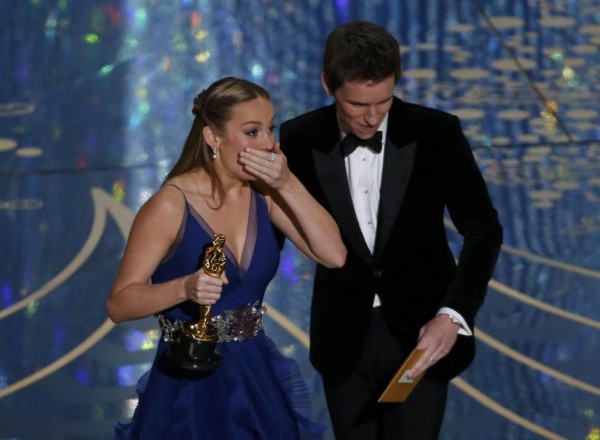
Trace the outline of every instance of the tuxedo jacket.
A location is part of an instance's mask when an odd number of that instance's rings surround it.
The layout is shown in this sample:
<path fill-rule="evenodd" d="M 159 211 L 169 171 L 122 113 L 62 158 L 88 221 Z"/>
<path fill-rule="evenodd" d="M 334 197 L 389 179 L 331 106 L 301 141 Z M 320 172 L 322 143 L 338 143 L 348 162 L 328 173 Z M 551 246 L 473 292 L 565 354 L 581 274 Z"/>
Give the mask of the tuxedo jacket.
<path fill-rule="evenodd" d="M 361 354 L 370 319 L 375 294 L 379 294 L 384 320 L 406 354 L 417 345 L 419 329 L 436 315 L 440 307 L 450 307 L 462 315 L 470 327 L 474 330 L 475 316 L 482 304 L 502 242 L 502 229 L 482 177 L 457 117 L 444 112 L 404 102 L 394 97 L 388 118 L 375 245 L 372 255 L 363 237 L 353 207 L 343 158 L 340 149 L 340 133 L 334 105 L 323 107 L 283 123 L 280 129 L 280 142 L 290 168 L 312 194 L 331 214 L 338 224 L 348 252 L 343 268 L 330 269 L 317 264 L 311 310 L 310 339 L 310 360 L 323 378 L 331 383 L 342 381 L 354 368 Z M 474 337 L 460 336 L 451 353 L 426 372 L 432 380 L 447 381 L 461 373 L 473 360 L 475 353 Z M 464 240 L 458 262 L 448 245 L 444 220 L 446 211 Z"/>

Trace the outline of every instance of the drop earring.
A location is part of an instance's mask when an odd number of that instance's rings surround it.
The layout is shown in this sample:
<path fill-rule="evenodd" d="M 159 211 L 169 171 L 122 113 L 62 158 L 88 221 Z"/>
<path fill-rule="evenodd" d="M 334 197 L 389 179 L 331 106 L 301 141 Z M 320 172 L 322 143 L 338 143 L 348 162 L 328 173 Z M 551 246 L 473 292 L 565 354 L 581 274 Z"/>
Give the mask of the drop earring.
<path fill-rule="evenodd" d="M 217 157 L 217 149 L 213 149 L 212 151 L 212 155 L 211 156 L 212 160 L 215 160 Z"/>

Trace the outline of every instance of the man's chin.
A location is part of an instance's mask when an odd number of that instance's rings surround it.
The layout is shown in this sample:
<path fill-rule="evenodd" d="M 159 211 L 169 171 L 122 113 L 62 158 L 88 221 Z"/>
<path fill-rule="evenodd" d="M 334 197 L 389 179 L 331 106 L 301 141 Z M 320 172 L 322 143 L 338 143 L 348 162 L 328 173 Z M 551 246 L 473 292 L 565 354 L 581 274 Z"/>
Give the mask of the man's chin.
<path fill-rule="evenodd" d="M 375 129 L 364 129 L 356 130 L 354 131 L 354 135 L 360 139 L 364 140 L 369 139 L 374 136 L 377 131 L 376 127 Z"/>

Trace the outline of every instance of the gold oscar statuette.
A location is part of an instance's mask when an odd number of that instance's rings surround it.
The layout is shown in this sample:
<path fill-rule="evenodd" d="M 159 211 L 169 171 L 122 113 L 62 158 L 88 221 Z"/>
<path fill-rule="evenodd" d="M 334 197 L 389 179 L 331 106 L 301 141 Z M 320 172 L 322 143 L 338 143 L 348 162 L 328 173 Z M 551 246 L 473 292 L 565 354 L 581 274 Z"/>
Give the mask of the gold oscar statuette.
<path fill-rule="evenodd" d="M 211 305 L 200 305 L 199 322 L 184 324 L 177 337 L 167 352 L 167 356 L 174 362 L 185 369 L 203 372 L 209 371 L 217 367 L 220 363 L 221 354 L 215 350 L 218 337 L 209 325 L 211 318 Z M 224 234 L 215 234 L 212 245 L 207 248 L 204 254 L 202 267 L 204 272 L 210 276 L 221 277 L 225 267 L 226 259 L 224 251 L 225 238 Z"/>

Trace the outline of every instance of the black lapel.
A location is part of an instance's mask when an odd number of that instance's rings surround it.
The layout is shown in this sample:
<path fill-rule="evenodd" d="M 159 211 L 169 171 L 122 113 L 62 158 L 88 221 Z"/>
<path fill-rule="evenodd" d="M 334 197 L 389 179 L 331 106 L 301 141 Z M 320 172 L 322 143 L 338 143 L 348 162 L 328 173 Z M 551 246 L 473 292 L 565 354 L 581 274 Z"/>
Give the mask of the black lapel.
<path fill-rule="evenodd" d="M 333 216 L 336 220 L 342 233 L 347 239 L 349 245 L 368 263 L 372 261 L 372 256 L 362 234 L 354 209 L 349 189 L 344 161 L 339 148 L 339 130 L 333 105 L 327 119 L 330 124 L 325 124 L 325 128 L 318 134 L 319 140 L 316 144 L 328 147 L 317 149 L 312 149 L 313 158 L 318 178 L 322 189 Z"/>
<path fill-rule="evenodd" d="M 395 97 L 389 114 L 386 144 L 384 151 L 385 156 L 380 189 L 380 199 L 378 213 L 378 223 L 374 250 L 375 260 L 380 257 L 398 216 L 406 191 L 413 167 L 417 145 L 406 105 L 400 100 Z"/>
<path fill-rule="evenodd" d="M 395 223 L 404 198 L 412 170 L 417 144 L 416 142 L 400 147 L 395 146 L 389 139 L 385 145 L 384 155 L 385 153 L 380 192 L 380 198 L 378 212 L 378 220 L 374 252 L 376 261 L 378 259 Z"/>

